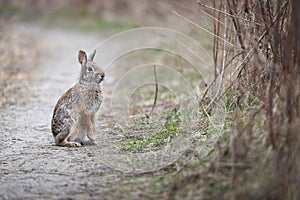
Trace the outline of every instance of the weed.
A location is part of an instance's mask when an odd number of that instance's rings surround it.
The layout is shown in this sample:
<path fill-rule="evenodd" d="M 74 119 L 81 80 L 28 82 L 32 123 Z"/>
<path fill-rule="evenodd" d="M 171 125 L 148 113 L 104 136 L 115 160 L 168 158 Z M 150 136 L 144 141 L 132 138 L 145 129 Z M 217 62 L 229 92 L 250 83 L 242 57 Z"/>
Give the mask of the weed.
<path fill-rule="evenodd" d="M 134 152 L 154 151 L 159 149 L 166 144 L 174 137 L 178 134 L 180 133 L 180 125 L 181 121 L 180 116 L 180 112 L 175 109 L 174 109 L 168 113 L 167 114 L 163 127 L 160 131 L 153 133 L 150 134 L 146 137 L 142 137 L 140 136 L 127 139 L 123 140 L 117 143 L 124 149 L 124 150 Z"/>

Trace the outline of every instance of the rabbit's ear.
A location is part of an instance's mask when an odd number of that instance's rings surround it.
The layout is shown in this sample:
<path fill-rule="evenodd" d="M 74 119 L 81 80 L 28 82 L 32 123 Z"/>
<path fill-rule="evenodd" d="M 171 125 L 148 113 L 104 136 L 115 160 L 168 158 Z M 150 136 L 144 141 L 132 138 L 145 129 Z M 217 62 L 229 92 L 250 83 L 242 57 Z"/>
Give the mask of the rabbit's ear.
<path fill-rule="evenodd" d="M 91 52 L 88 58 L 88 60 L 93 61 L 94 57 L 96 53 L 96 50 L 93 50 L 92 53 Z"/>
<path fill-rule="evenodd" d="M 85 52 L 81 50 L 80 49 L 78 56 L 78 60 L 81 65 L 85 65 L 87 61 L 87 56 Z"/>

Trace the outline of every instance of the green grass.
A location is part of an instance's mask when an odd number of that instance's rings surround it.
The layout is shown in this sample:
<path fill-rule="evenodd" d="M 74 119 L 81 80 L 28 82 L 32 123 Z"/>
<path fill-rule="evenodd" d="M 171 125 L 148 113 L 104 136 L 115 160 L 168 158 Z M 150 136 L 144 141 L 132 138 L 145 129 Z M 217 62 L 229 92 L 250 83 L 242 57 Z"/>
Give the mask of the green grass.
<path fill-rule="evenodd" d="M 161 131 L 154 133 L 151 134 L 147 137 L 137 137 L 123 140 L 117 143 L 122 148 L 127 151 L 134 152 L 141 152 L 149 150 L 157 150 L 164 145 L 180 132 L 180 122 L 181 124 L 180 113 L 175 109 L 174 109 L 168 113 L 163 127 Z"/>

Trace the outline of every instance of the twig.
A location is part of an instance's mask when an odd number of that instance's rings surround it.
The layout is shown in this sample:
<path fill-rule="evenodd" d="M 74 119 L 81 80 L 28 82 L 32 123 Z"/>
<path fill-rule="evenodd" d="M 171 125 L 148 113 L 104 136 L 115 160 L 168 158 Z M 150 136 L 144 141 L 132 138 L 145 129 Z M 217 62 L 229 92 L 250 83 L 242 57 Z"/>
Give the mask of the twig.
<path fill-rule="evenodd" d="M 217 72 L 218 70 L 217 66 L 218 56 L 219 46 L 219 42 L 218 38 L 214 37 L 213 55 L 214 59 L 214 80 L 216 80 L 218 75 L 217 76 L 218 72 Z M 221 15 L 218 11 L 218 21 L 214 21 L 214 33 L 215 35 L 219 35 L 220 25 L 220 21 L 221 21 L 220 19 Z M 215 1 L 213 1 L 214 7 L 215 5 Z M 216 15 L 215 11 L 214 10 L 214 15 Z M 220 6 L 222 5 L 222 1 L 220 5 Z"/>
<path fill-rule="evenodd" d="M 232 74 L 233 77 L 235 74 L 239 74 L 241 71 L 245 66 L 246 61 L 251 57 L 258 44 L 259 44 L 262 39 L 266 34 L 267 33 L 265 30 L 258 40 L 256 44 L 248 53 L 238 66 L 236 67 L 234 72 Z M 209 109 L 209 108 L 213 102 L 218 101 L 228 90 L 233 84 L 236 80 L 237 78 L 233 79 L 231 82 L 224 86 L 225 89 L 223 93 L 219 96 L 218 97 L 216 96 L 213 98 L 206 108 Z M 217 80 L 216 80 L 212 82 L 211 82 L 207 88 L 200 101 L 201 103 L 207 94 L 210 88 L 214 85 Z"/>
<path fill-rule="evenodd" d="M 220 75 L 220 79 L 218 88 L 214 98 L 213 99 L 209 104 L 207 108 L 209 108 L 210 104 L 216 100 L 219 94 L 221 89 L 224 76 L 224 72 L 226 63 L 226 59 L 227 55 L 226 56 L 227 33 L 227 17 L 225 16 L 224 24 L 223 35 L 223 39 L 224 43 L 223 48 L 223 54 L 221 70 Z M 226 5 L 224 5 L 225 7 L 225 12 L 226 10 Z M 215 80 L 214 83 L 216 80 L 215 78 Z M 205 93 L 206 95 L 206 92 Z"/>
<path fill-rule="evenodd" d="M 240 162 L 217 162 L 216 164 L 220 167 L 231 167 L 235 166 L 234 167 L 246 168 L 250 168 L 253 166 L 250 164 L 248 164 Z"/>
<path fill-rule="evenodd" d="M 268 105 L 267 110 L 269 117 L 269 124 L 270 140 L 272 147 L 276 152 L 277 150 L 276 140 L 275 136 L 273 124 L 274 123 L 273 108 L 273 92 L 274 78 L 272 75 L 270 78 L 268 90 Z"/>
<path fill-rule="evenodd" d="M 244 41 L 242 37 L 240 24 L 238 23 L 237 22 L 235 17 L 232 17 L 232 22 L 234 26 L 237 33 L 237 37 L 240 44 L 240 46 L 245 52 L 245 46 L 243 41 Z M 227 0 L 228 8 L 229 6 L 229 11 L 232 16 L 234 16 L 232 9 L 233 6 L 235 8 L 235 16 L 236 14 L 236 6 L 234 6 L 231 5 L 229 0 Z M 244 59 L 245 54 L 243 52 L 242 55 Z M 226 11 L 226 6 L 225 8 L 225 13 Z M 233 5 L 235 5 L 234 3 L 233 1 Z M 226 20 L 226 17 L 225 18 Z"/>
<path fill-rule="evenodd" d="M 225 15 L 224 23 L 223 36 L 224 40 L 223 51 L 223 57 L 222 62 L 221 73 L 220 71 L 221 75 L 221 78 L 219 87 L 218 92 L 218 94 L 222 85 L 222 81 L 224 77 L 224 73 L 226 61 L 227 54 L 226 54 L 227 38 L 227 18 Z M 224 7 L 226 13 L 226 4 L 224 4 Z"/>
<path fill-rule="evenodd" d="M 152 115 L 155 107 L 156 105 L 158 94 L 158 81 L 157 76 L 156 67 L 157 66 L 153 65 L 155 80 L 155 96 L 151 111 L 150 115 Z"/>
<path fill-rule="evenodd" d="M 198 5 L 203 7 L 206 8 L 211 9 L 211 10 L 219 12 L 229 16 L 233 18 L 236 18 L 247 22 L 251 22 L 252 21 L 239 17 L 238 17 L 234 15 L 227 13 L 227 12 L 220 9 L 215 8 L 201 3 L 201 1 L 197 1 L 197 3 Z M 263 25 L 257 22 L 253 22 L 255 25 L 261 26 Z"/>
<path fill-rule="evenodd" d="M 184 20 L 193 25 L 199 28 L 209 34 L 215 37 L 216 37 L 221 40 L 223 41 L 225 40 L 221 37 L 217 35 L 202 27 L 196 23 L 184 17 L 175 11 L 173 11 L 173 13 Z M 227 43 L 236 48 L 241 50 L 243 49 L 239 49 L 241 48 L 227 41 Z"/>
<path fill-rule="evenodd" d="M 189 47 L 179 40 L 177 39 L 175 40 L 181 45 L 192 54 L 200 60 L 206 65 L 210 67 L 214 67 L 202 58 L 202 57 L 195 53 L 195 51 L 194 51 Z M 190 64 L 197 70 L 191 62 Z M 205 51 L 207 55 L 208 56 L 210 55 L 206 52 L 208 51 Z"/>

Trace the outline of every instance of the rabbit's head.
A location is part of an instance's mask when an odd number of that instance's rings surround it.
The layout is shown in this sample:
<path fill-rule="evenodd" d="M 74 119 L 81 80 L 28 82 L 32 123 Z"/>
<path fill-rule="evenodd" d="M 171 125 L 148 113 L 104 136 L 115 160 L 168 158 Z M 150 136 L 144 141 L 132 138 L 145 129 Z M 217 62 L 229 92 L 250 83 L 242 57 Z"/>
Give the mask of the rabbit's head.
<path fill-rule="evenodd" d="M 79 82 L 83 84 L 99 84 L 103 81 L 105 74 L 103 70 L 99 67 L 97 65 L 94 61 L 93 63 L 93 59 L 96 53 L 96 50 L 94 50 L 87 58 L 87 54 L 84 51 L 80 50 L 78 56 L 79 63 L 81 64 L 81 71 L 80 75 Z"/>

